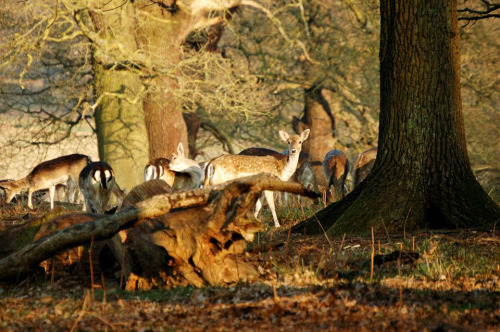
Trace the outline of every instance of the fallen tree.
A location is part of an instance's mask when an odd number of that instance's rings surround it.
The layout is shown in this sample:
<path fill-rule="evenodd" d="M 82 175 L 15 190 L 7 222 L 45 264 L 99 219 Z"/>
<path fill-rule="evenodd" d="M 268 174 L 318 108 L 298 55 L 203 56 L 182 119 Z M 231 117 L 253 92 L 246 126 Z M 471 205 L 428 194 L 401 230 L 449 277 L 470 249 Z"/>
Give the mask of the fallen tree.
<path fill-rule="evenodd" d="M 263 190 L 284 191 L 310 197 L 318 197 L 317 193 L 305 189 L 300 184 L 288 183 L 267 175 L 258 175 L 229 182 L 227 186 L 158 195 L 124 208 L 113 216 L 104 216 L 68 227 L 45 236 L 0 260 L 0 280 L 13 279 L 26 275 L 32 271 L 43 261 L 65 250 L 95 241 L 110 239 L 122 230 L 128 229 L 124 243 L 128 262 L 122 267 L 127 277 L 131 274 L 168 284 L 179 283 L 200 286 L 205 284 L 216 285 L 251 279 L 257 273 L 255 267 L 243 260 L 247 241 L 253 240 L 254 234 L 262 228 L 261 223 L 254 218 L 253 209 L 257 200 Z"/>

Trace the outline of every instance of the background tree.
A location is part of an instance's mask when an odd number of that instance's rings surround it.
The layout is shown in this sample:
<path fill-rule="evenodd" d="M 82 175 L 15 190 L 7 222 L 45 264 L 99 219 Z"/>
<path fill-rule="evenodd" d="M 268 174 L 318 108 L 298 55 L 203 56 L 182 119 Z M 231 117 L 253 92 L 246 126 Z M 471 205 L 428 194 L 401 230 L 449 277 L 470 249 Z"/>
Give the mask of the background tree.
<path fill-rule="evenodd" d="M 371 227 L 378 231 L 388 232 L 422 228 L 491 226 L 500 219 L 500 209 L 484 191 L 476 180 L 471 169 L 467 153 L 460 87 L 460 51 L 456 1 L 381 1 L 381 15 L 380 78 L 381 86 L 379 151 L 373 170 L 362 184 L 342 202 L 331 205 L 317 214 L 324 228 L 329 228 L 330 235 L 349 231 L 364 232 Z M 316 221 L 310 220 L 298 228 L 318 228 Z"/>
<path fill-rule="evenodd" d="M 40 53 L 47 52 L 47 41 L 58 40 L 57 50 L 64 52 L 77 45 L 84 51 L 86 69 L 94 83 L 91 91 L 87 82 L 87 95 L 72 103 L 72 109 L 81 115 L 77 122 L 88 114 L 95 116 L 100 158 L 109 162 L 113 167 L 122 186 L 130 188 L 142 180 L 142 170 L 149 157 L 168 156 L 181 140 L 187 146 L 186 126 L 182 118 L 181 106 L 194 100 L 188 89 L 178 90 L 183 75 L 190 75 L 198 82 L 191 85 L 195 90 L 209 83 L 213 86 L 221 82 L 209 82 L 214 75 L 209 71 L 221 72 L 225 80 L 217 89 L 215 95 L 224 96 L 226 101 L 218 112 L 227 112 L 229 107 L 240 104 L 250 105 L 233 100 L 242 99 L 239 91 L 251 90 L 238 87 L 246 78 L 233 76 L 227 61 L 221 61 L 213 57 L 205 57 L 205 62 L 194 65 L 189 49 L 184 50 L 187 37 L 197 31 L 215 24 L 222 24 L 222 17 L 215 15 L 239 4 L 239 0 L 222 4 L 204 1 L 161 3 L 149 1 L 122 2 L 114 1 L 61 1 L 53 5 L 24 3 L 11 6 L 9 14 L 17 18 L 19 8 L 28 13 L 26 22 L 19 26 L 10 25 L 11 39 L 4 39 L 11 51 L 2 58 L 4 67 L 15 64 L 14 69 L 22 68 L 21 74 L 11 72 L 21 87 L 23 80 Z M 27 56 L 28 65 L 14 61 L 17 54 Z M 245 107 L 247 117 L 259 106 Z M 34 28 L 30 28 L 32 13 L 38 20 Z M 67 64 L 78 68 L 76 63 L 67 60 Z M 202 67 L 206 77 L 199 80 Z M 201 99 L 198 90 L 196 99 Z M 241 112 L 240 108 L 230 113 Z M 215 96 L 214 100 L 224 100 Z M 58 121 L 63 117 L 57 114 Z M 204 92 L 210 91 L 205 86 Z"/>

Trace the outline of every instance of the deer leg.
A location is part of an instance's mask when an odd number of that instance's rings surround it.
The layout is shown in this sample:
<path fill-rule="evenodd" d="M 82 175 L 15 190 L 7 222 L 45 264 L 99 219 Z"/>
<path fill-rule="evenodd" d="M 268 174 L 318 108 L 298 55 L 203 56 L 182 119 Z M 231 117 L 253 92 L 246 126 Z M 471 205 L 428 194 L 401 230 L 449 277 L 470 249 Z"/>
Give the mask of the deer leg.
<path fill-rule="evenodd" d="M 29 209 L 33 209 L 32 199 L 32 195 L 34 190 L 31 188 L 29 188 L 28 191 L 28 207 Z"/>
<path fill-rule="evenodd" d="M 269 206 L 270 207 L 274 222 L 276 228 L 279 228 L 280 226 L 275 209 L 274 198 L 273 192 L 271 191 L 264 191 L 264 194 L 267 202 Z"/>
<path fill-rule="evenodd" d="M 50 205 L 50 209 L 51 211 L 54 207 L 55 191 L 55 185 L 53 185 L 49 187 L 49 191 Z"/>
<path fill-rule="evenodd" d="M 262 208 L 264 197 L 264 195 L 261 195 L 257 201 L 256 203 L 255 214 L 255 218 L 257 218 L 258 214 L 259 213 L 261 208 Z"/>

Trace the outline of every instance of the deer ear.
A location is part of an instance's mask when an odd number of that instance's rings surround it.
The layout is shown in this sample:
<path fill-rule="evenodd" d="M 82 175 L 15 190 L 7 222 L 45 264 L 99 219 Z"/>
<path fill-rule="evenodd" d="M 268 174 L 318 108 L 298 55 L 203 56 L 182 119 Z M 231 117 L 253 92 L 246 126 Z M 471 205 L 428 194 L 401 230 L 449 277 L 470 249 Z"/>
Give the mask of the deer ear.
<path fill-rule="evenodd" d="M 178 155 L 182 156 L 183 158 L 184 156 L 184 150 L 182 142 L 180 142 L 177 149 Z"/>
<path fill-rule="evenodd" d="M 305 129 L 307 130 L 304 130 L 301 134 L 302 141 L 306 140 L 308 138 L 310 131 L 310 129 Z"/>
<path fill-rule="evenodd" d="M 280 137 L 285 141 L 286 141 L 290 138 L 289 137 L 288 133 L 287 133 L 283 131 L 279 131 Z"/>

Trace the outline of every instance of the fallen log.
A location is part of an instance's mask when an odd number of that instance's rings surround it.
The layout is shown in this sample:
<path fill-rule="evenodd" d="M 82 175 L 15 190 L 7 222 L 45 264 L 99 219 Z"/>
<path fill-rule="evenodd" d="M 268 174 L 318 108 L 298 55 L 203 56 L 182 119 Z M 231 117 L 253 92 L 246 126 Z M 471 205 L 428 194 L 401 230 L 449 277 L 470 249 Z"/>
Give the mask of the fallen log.
<path fill-rule="evenodd" d="M 158 195 L 124 208 L 119 213 L 72 226 L 48 235 L 0 260 L 0 280 L 14 279 L 29 273 L 41 262 L 64 250 L 91 242 L 92 237 L 95 241 L 109 239 L 122 230 L 137 226 L 128 231 L 125 243 L 130 261 L 126 273 L 137 275 L 143 278 L 150 278 L 167 285 L 180 283 L 198 286 L 206 284 L 216 285 L 250 279 L 256 274 L 255 268 L 242 259 L 246 244 L 262 226 L 253 216 L 253 209 L 262 190 L 285 191 L 310 197 L 318 197 L 317 193 L 305 189 L 300 184 L 288 183 L 267 175 L 257 175 L 251 177 L 235 180 L 224 186 L 207 189 L 200 189 L 184 192 Z"/>

